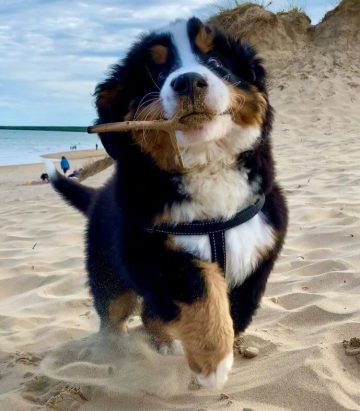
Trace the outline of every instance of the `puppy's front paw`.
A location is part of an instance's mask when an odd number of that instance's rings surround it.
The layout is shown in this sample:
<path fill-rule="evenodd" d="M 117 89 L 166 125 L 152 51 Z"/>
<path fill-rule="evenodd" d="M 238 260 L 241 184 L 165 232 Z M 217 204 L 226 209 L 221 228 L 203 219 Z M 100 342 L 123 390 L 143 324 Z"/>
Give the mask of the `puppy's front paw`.
<path fill-rule="evenodd" d="M 214 389 L 214 388 L 218 389 L 223 387 L 226 382 L 228 378 L 228 375 L 232 367 L 233 363 L 233 354 L 232 352 L 228 354 L 227 353 L 226 357 L 221 360 L 217 365 L 215 369 L 206 375 L 198 374 L 196 377 L 199 384 L 204 387 Z"/>

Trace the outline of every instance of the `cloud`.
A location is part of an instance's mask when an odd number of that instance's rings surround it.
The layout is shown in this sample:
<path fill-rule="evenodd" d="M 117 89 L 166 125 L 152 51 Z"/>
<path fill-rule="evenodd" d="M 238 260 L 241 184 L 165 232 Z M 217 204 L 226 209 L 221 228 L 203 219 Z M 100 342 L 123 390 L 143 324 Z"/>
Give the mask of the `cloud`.
<path fill-rule="evenodd" d="M 102 0 L 0 0 L 0 124 L 77 125 L 86 125 L 92 122 L 95 117 L 92 94 L 97 83 L 103 79 L 108 67 L 122 57 L 129 46 L 143 30 L 149 30 L 166 24 L 179 17 L 185 18 L 195 14 L 205 19 L 216 11 L 213 0 L 183 0 L 179 1 L 159 0 Z M 317 18 L 330 7 L 327 0 L 314 0 L 306 11 L 313 11 Z M 273 0 L 280 8 L 284 0 Z"/>

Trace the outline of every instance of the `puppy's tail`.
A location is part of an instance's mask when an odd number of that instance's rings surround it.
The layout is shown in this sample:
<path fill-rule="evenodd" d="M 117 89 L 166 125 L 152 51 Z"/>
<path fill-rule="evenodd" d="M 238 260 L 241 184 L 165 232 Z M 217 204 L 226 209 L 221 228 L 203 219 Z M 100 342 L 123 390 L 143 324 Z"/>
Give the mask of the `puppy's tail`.
<path fill-rule="evenodd" d="M 54 165 L 51 161 L 46 161 L 47 170 L 49 177 L 49 179 L 53 187 L 65 200 L 68 203 L 76 208 L 84 214 L 87 215 L 91 204 L 96 195 L 97 191 L 96 189 L 85 186 L 69 178 L 62 176 L 56 169 Z"/>

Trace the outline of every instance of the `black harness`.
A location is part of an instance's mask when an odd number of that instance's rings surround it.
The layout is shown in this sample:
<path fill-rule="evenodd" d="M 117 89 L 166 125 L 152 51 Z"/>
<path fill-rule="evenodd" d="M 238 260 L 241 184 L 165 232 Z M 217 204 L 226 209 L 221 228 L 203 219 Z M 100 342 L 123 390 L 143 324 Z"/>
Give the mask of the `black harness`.
<path fill-rule="evenodd" d="M 225 231 L 238 226 L 248 221 L 261 211 L 265 202 L 265 197 L 263 194 L 255 203 L 235 214 L 231 219 L 227 220 L 209 219 L 211 220 L 196 220 L 189 223 L 180 223 L 175 225 L 169 224 L 160 224 L 149 228 L 145 228 L 145 232 L 154 233 L 176 235 L 184 235 L 188 236 L 193 235 L 208 235 L 209 237 L 211 249 L 211 258 L 212 262 L 217 262 L 222 269 L 226 272 L 226 256 L 225 235 Z"/>

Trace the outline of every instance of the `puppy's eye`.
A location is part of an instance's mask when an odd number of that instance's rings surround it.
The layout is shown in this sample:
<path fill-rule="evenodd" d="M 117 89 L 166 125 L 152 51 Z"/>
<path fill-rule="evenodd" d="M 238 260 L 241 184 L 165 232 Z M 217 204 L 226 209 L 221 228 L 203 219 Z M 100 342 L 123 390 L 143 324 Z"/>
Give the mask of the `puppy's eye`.
<path fill-rule="evenodd" d="M 221 62 L 218 58 L 214 57 L 212 57 L 208 59 L 207 63 L 211 65 L 216 68 L 222 67 L 222 63 Z"/>
<path fill-rule="evenodd" d="M 163 71 L 159 73 L 158 75 L 158 79 L 159 81 L 163 81 L 167 78 L 166 77 L 165 71 L 164 73 Z"/>

